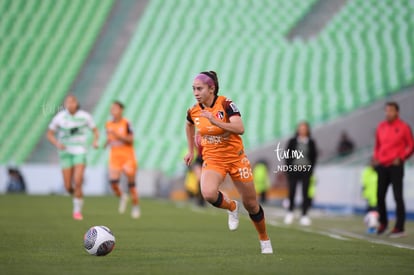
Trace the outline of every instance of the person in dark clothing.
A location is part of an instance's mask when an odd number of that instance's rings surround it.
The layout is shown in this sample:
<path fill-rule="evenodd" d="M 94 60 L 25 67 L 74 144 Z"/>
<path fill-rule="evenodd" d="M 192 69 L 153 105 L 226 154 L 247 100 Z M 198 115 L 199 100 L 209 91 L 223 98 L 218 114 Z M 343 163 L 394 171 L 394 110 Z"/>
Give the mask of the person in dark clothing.
<path fill-rule="evenodd" d="M 352 140 L 349 137 L 346 131 L 341 132 L 341 136 L 338 144 L 337 151 L 339 156 L 346 156 L 352 153 L 354 149 L 354 144 Z"/>
<path fill-rule="evenodd" d="M 302 184 L 302 216 L 299 223 L 304 226 L 310 226 L 311 221 L 307 214 L 311 204 L 311 199 L 308 192 L 310 181 L 317 158 L 317 153 L 316 144 L 311 136 L 310 125 L 306 122 L 302 122 L 298 125 L 296 135 L 289 140 L 286 152 L 288 156 L 286 159 L 288 183 L 289 183 L 289 210 L 284 220 L 285 224 L 291 224 L 294 219 L 295 195 L 297 186 L 300 181 Z"/>
<path fill-rule="evenodd" d="M 197 155 L 194 160 L 192 164 L 188 167 L 190 171 L 192 171 L 194 174 L 197 180 L 197 188 L 191 192 L 189 191 L 188 193 L 191 198 L 196 198 L 197 204 L 198 206 L 205 207 L 206 205 L 205 201 L 202 195 L 200 185 L 201 173 L 203 161 L 202 154 L 202 149 L 203 147 L 201 143 L 202 142 L 201 137 L 199 133 L 198 132 L 195 136 L 195 144 Z"/>
<path fill-rule="evenodd" d="M 405 236 L 404 227 L 406 214 L 403 196 L 404 161 L 410 157 L 414 150 L 414 139 L 409 125 L 399 118 L 399 105 L 395 102 L 387 102 L 385 108 L 385 120 L 378 125 L 376 132 L 376 137 L 374 151 L 374 160 L 376 165 L 378 176 L 378 180 L 377 203 L 379 215 L 379 226 L 377 230 L 377 234 L 382 234 L 386 231 L 388 224 L 388 220 L 385 200 L 388 187 L 392 182 L 394 197 L 396 204 L 396 215 L 397 217 L 395 226 L 389 234 L 389 237 L 396 238 Z"/>
<path fill-rule="evenodd" d="M 9 167 L 8 170 L 8 177 L 9 175 L 7 190 L 8 193 L 25 193 L 26 191 L 26 186 L 24 178 L 19 169 L 15 167 Z"/>

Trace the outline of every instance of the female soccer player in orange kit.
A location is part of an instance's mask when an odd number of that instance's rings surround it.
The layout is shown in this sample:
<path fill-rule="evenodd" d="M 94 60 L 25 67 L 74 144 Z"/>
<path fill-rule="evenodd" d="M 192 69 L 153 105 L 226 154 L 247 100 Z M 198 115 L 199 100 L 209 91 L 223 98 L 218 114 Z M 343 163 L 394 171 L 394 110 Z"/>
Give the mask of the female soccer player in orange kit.
<path fill-rule="evenodd" d="M 236 230 L 239 224 L 238 213 L 238 202 L 230 199 L 218 190 L 227 173 L 232 179 L 234 184 L 241 196 L 244 205 L 259 235 L 262 254 L 273 254 L 273 249 L 266 231 L 265 219 L 263 210 L 257 201 L 250 163 L 244 152 L 244 147 L 240 135 L 244 134 L 244 127 L 239 110 L 231 100 L 223 96 L 218 96 L 219 86 L 217 76 L 214 71 L 198 73 L 193 82 L 193 94 L 198 102 L 187 111 L 186 133 L 188 145 L 188 154 L 184 157 L 185 164 L 190 165 L 194 156 L 195 134 L 196 127 L 201 136 L 201 144 L 203 148 L 203 162 L 201 178 L 201 191 L 204 198 L 215 207 L 227 209 L 229 214 L 228 225 L 230 230 Z"/>
<path fill-rule="evenodd" d="M 139 199 L 135 181 L 137 166 L 133 145 L 134 141 L 133 131 L 128 120 L 123 117 L 123 113 L 124 105 L 118 101 L 114 101 L 110 111 L 113 118 L 112 120 L 106 123 L 107 138 L 107 143 L 110 147 L 109 172 L 111 187 L 115 194 L 120 198 L 119 211 L 120 213 L 124 213 L 126 209 L 128 199 L 128 195 L 122 192 L 119 185 L 120 179 L 122 172 L 126 175 L 128 182 L 128 187 L 133 204 L 131 214 L 132 218 L 139 218 L 141 214 L 139 203 Z"/>

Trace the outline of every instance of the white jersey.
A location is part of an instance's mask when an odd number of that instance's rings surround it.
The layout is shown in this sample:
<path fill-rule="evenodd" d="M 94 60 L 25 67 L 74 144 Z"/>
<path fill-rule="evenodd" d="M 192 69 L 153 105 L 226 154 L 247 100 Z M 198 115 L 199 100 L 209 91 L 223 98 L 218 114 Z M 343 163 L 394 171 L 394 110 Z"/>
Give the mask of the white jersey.
<path fill-rule="evenodd" d="M 49 129 L 57 133 L 57 137 L 60 143 L 64 144 L 66 148 L 65 151 L 71 154 L 82 154 L 86 153 L 87 149 L 88 130 L 93 129 L 96 127 L 95 123 L 91 115 L 85 111 L 79 110 L 74 114 L 72 116 L 67 110 L 63 110 L 56 114 L 49 125 Z"/>

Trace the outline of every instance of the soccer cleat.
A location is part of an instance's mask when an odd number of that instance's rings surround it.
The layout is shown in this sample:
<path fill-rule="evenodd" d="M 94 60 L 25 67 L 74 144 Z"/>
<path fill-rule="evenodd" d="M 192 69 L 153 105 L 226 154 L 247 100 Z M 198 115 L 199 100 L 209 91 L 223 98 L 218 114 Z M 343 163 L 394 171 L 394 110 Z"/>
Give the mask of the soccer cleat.
<path fill-rule="evenodd" d="M 124 193 L 123 193 L 120 198 L 118 211 L 119 211 L 120 215 L 121 214 L 125 213 L 128 201 L 128 195 Z"/>
<path fill-rule="evenodd" d="M 306 226 L 310 226 L 312 222 L 310 218 L 309 217 L 305 215 L 306 216 L 302 216 L 299 222 L 301 224 L 299 225 Z"/>
<path fill-rule="evenodd" d="M 292 224 L 294 219 L 294 213 L 292 212 L 288 212 L 285 217 L 284 219 L 284 223 L 288 225 Z"/>
<path fill-rule="evenodd" d="M 379 235 L 383 234 L 386 230 L 387 229 L 387 225 L 385 224 L 380 224 L 380 225 L 377 229 L 377 234 Z"/>
<path fill-rule="evenodd" d="M 402 230 L 395 228 L 387 235 L 391 238 L 398 238 L 405 237 L 407 236 L 405 232 Z"/>
<path fill-rule="evenodd" d="M 239 224 L 239 219 L 238 215 L 239 205 L 237 201 L 234 201 L 236 205 L 236 207 L 234 211 L 232 211 L 228 210 L 228 226 L 231 231 L 233 231 L 237 229 Z"/>
<path fill-rule="evenodd" d="M 135 206 L 133 206 L 132 209 L 131 213 L 131 217 L 135 219 L 138 219 L 141 215 L 140 207 L 137 205 Z"/>
<path fill-rule="evenodd" d="M 273 250 L 272 245 L 270 240 L 261 241 L 263 240 L 260 241 L 261 249 L 261 253 L 264 254 L 273 254 Z"/>
<path fill-rule="evenodd" d="M 73 219 L 76 220 L 83 220 L 83 215 L 79 212 L 74 212 L 73 215 Z"/>

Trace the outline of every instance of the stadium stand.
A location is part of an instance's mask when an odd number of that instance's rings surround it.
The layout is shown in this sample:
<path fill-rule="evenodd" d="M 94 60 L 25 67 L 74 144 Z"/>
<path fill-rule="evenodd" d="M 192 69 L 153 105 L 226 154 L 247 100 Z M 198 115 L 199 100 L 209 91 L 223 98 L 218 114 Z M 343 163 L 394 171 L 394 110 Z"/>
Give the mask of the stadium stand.
<path fill-rule="evenodd" d="M 408 0 L 394 1 L 357 0 L 348 1 L 317 36 L 305 42 L 301 37 L 289 42 L 286 35 L 304 15 L 312 12 L 312 6 L 318 0 L 301 0 L 283 1 L 221 0 L 199 1 L 186 0 L 172 1 L 150 0 L 116 69 L 94 111 L 94 116 L 102 131 L 112 99 L 118 99 L 126 103 L 125 115 L 133 122 L 136 135 L 137 154 L 142 168 L 160 169 L 168 173 L 174 173 L 180 165 L 181 152 L 185 146 L 183 130 L 186 109 L 194 103 L 191 92 L 191 79 L 200 71 L 213 69 L 218 72 L 221 92 L 234 100 L 242 111 L 246 129 L 244 140 L 248 149 L 290 134 L 299 120 L 306 119 L 313 124 L 321 124 L 365 106 L 396 92 L 414 82 L 414 51 L 412 43 L 414 3 Z M 1 137 L 0 162 L 9 159 L 24 160 L 44 131 L 48 117 L 35 118 L 44 99 L 53 106 L 58 106 L 80 66 L 111 5 L 111 1 L 42 1 L 41 7 L 36 7 L 35 1 L 8 1 L 2 1 L 0 28 L 5 39 L 2 46 L 2 64 L 19 64 L 18 68 L 10 65 L 2 73 L 1 88 L 11 92 L 3 93 L 0 107 L 9 112 L 11 119 L 1 124 L 0 130 L 11 133 Z M 92 152 L 90 163 L 97 165 L 106 163 L 105 151 Z M 23 118 L 18 110 L 24 107 L 30 119 Z M 68 37 L 68 26 L 84 31 L 72 31 Z M 27 29 L 35 35 L 20 36 Z M 26 131 L 33 131 L 31 138 L 25 138 Z M 29 90 L 40 91 L 34 97 Z M 87 27 L 84 18 L 89 18 Z M 76 47 L 76 56 L 72 51 Z"/>
<path fill-rule="evenodd" d="M 172 173 L 177 167 L 184 142 L 183 127 L 186 109 L 194 102 L 191 93 L 191 79 L 199 71 L 213 69 L 218 72 L 221 83 L 221 91 L 232 98 L 242 111 L 247 130 L 244 139 L 248 149 L 258 145 L 290 134 L 298 121 L 305 118 L 313 123 L 322 123 L 371 103 L 413 82 L 413 49 L 410 45 L 410 31 L 414 25 L 410 16 L 414 11 L 411 1 L 368 1 L 362 0 L 348 1 L 315 39 L 305 42 L 299 39 L 289 42 L 285 36 L 304 14 L 311 12 L 313 1 L 237 1 L 237 10 L 234 1 L 222 1 L 196 2 L 185 0 L 172 3 L 158 0 L 152 0 L 138 25 L 134 36 L 119 66 L 95 112 L 96 119 L 103 126 L 111 100 L 116 98 L 127 102 L 126 116 L 133 120 L 137 136 L 138 156 L 143 167 L 156 167 Z M 91 163 L 101 163 L 104 159 L 102 153 L 96 152 Z"/>
<path fill-rule="evenodd" d="M 36 1 L 14 0 L 2 0 L 0 4 L 0 34 L 1 40 L 0 63 L 1 72 L 0 85 L 1 95 L 0 108 L 7 117 L 2 119 L 0 126 L 0 145 L 0 163 L 6 163 L 11 161 L 18 164 L 24 161 L 32 151 L 38 140 L 42 137 L 52 115 L 59 110 L 62 100 L 84 61 L 99 31 L 112 4 L 112 0 L 106 1 L 92 0 L 88 1 L 76 0 L 56 1 L 52 0 Z"/>

